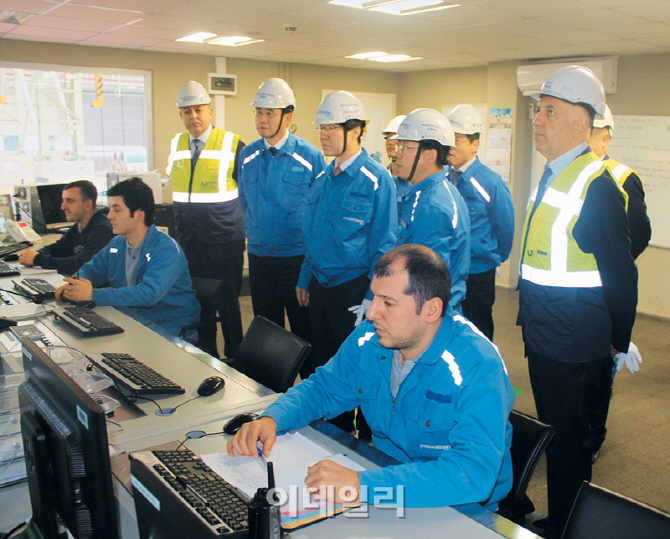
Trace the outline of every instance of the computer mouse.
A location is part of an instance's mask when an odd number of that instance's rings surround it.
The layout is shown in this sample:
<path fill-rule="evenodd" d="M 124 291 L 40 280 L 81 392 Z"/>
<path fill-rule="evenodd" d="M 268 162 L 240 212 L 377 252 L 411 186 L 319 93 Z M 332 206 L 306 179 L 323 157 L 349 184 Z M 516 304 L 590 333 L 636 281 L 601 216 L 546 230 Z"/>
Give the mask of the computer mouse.
<path fill-rule="evenodd" d="M 16 253 L 12 253 L 5 256 L 3 259 L 6 262 L 13 262 L 18 261 L 19 257 L 20 256 Z"/>
<path fill-rule="evenodd" d="M 198 388 L 197 392 L 199 396 L 210 396 L 216 393 L 222 389 L 225 385 L 225 381 L 222 377 L 218 376 L 211 376 L 203 381 Z"/>
<path fill-rule="evenodd" d="M 236 416 L 231 419 L 224 425 L 223 430 L 224 434 L 233 435 L 240 429 L 243 424 L 253 421 L 259 416 L 255 413 L 244 413 Z"/>

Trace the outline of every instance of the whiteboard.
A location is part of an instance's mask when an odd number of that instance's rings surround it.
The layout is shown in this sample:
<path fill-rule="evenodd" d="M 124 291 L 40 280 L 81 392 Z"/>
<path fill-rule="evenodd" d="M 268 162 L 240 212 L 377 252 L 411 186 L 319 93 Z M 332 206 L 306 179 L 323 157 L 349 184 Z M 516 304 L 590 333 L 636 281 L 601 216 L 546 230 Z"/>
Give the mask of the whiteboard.
<path fill-rule="evenodd" d="M 611 158 L 632 168 L 641 178 L 645 192 L 645 198 L 652 227 L 651 245 L 670 249 L 670 117 L 648 116 L 614 116 L 615 124 L 614 135 L 611 141 L 608 154 Z"/>

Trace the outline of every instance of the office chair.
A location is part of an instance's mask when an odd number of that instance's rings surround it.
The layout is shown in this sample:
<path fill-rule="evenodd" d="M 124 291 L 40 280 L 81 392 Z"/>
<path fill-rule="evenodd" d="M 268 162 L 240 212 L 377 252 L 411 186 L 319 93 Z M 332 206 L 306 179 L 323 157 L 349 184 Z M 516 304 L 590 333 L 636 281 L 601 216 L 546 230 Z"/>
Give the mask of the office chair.
<path fill-rule="evenodd" d="M 670 537 L 670 514 L 640 502 L 585 481 L 582 486 L 576 498 L 561 539 L 628 539 L 636 537 L 643 537 L 647 539 L 666 539 Z"/>
<path fill-rule="evenodd" d="M 306 341 L 262 316 L 256 316 L 251 323 L 235 355 L 234 361 L 229 365 L 240 372 L 278 393 L 284 393 L 292 386 L 299 371 L 311 350 L 311 345 Z"/>
<path fill-rule="evenodd" d="M 188 332 L 195 329 L 199 329 L 206 323 L 212 323 L 216 324 L 220 322 L 220 318 L 216 316 L 218 303 L 216 299 L 222 281 L 217 279 L 211 279 L 191 277 L 193 289 L 195 290 L 197 299 L 201 306 L 201 314 L 200 321 L 183 327 L 180 332 L 180 338 L 185 339 Z M 199 341 L 195 344 L 200 348 L 214 357 L 219 358 L 217 349 L 212 350 Z"/>
<path fill-rule="evenodd" d="M 538 462 L 554 435 L 554 428 L 528 415 L 512 410 L 509 418 L 513 428 L 511 451 L 510 449 L 513 468 L 513 483 L 511 491 L 500 503 L 497 513 L 506 518 L 515 522 L 520 523 L 526 515 L 534 511 L 535 507 L 526 494 L 527 487 Z"/>

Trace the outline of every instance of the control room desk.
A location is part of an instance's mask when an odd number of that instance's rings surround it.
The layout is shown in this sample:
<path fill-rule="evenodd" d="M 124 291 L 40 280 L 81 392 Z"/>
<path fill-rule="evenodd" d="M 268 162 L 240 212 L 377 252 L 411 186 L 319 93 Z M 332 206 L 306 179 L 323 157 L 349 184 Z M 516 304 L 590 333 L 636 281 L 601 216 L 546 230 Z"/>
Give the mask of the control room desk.
<path fill-rule="evenodd" d="M 175 432 L 169 439 L 176 439 L 184 429 L 190 429 L 202 424 L 231 417 L 249 408 L 259 404 L 265 407 L 277 397 L 275 393 L 223 363 L 176 338 L 163 334 L 159 328 L 150 329 L 112 307 L 96 307 L 95 311 L 122 327 L 125 333 L 105 336 L 82 338 L 62 322 L 55 322 L 52 315 L 38 319 L 61 340 L 84 353 L 123 352 L 130 354 L 183 387 L 187 392 L 183 395 L 160 397 L 159 402 L 162 407 L 173 407 L 197 395 L 197 388 L 204 379 L 213 375 L 221 375 L 225 380 L 225 388 L 218 393 L 209 397 L 202 397 L 182 406 L 172 415 L 160 416 L 155 413 L 159 410 L 153 402 L 140 400 L 135 404 L 144 415 L 121 422 L 124 431 L 110 437 L 110 443 L 123 444 L 131 440 L 140 440 L 169 432 Z M 30 516 L 27 483 L 23 482 L 11 487 L 0 489 L 0 530 Z M 62 283 L 62 277 L 56 274 L 41 274 L 34 277 L 44 278 L 56 286 Z M 11 278 L 1 278 L 0 288 L 11 288 Z M 3 306 L 1 315 L 7 316 L 11 307 Z"/>
<path fill-rule="evenodd" d="M 288 537 L 295 539 L 413 539 L 419 537 L 451 537 L 455 539 L 494 539 L 504 537 L 511 539 L 540 539 L 535 534 L 501 517 L 477 504 L 455 507 L 425 508 L 406 508 L 403 518 L 397 518 L 395 509 L 388 508 L 382 509 L 368 506 L 367 515 L 361 518 L 351 518 L 343 514 L 289 532 Z M 298 431 L 332 453 L 346 453 L 348 457 L 368 469 L 389 464 L 392 459 L 375 449 L 323 421 L 319 420 Z M 123 539 L 138 539 L 133 502 L 129 485 L 129 472 L 123 456 L 116 458 L 111 467 L 119 480 L 116 493 L 121 509 L 121 533 Z M 187 441 L 184 446 L 199 455 L 224 451 L 229 436 L 218 435 Z M 127 453 L 165 444 L 176 439 L 167 432 L 149 439 L 135 440 L 122 444 Z M 218 432 L 222 429 L 220 421 L 200 426 L 206 432 Z M 263 407 L 255 406 L 248 411 L 261 411 Z"/>

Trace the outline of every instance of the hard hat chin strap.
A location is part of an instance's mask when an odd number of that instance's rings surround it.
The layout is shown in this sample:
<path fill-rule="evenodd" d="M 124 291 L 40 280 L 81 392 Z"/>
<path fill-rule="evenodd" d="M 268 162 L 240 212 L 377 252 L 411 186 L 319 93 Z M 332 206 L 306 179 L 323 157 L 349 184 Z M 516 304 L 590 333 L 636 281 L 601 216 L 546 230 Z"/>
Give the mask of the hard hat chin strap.
<path fill-rule="evenodd" d="M 277 129 L 274 134 L 270 137 L 268 138 L 274 138 L 279 132 L 281 130 L 284 116 L 285 116 L 286 110 L 287 109 L 283 108 L 281 110 L 281 114 L 279 124 Z"/>
<path fill-rule="evenodd" d="M 417 150 L 417 151 L 412 168 L 412 169 L 409 176 L 406 180 L 411 182 L 412 179 L 416 170 L 421 153 L 423 148 L 422 147 L 421 142 Z"/>
<path fill-rule="evenodd" d="M 343 128 L 344 138 L 343 143 L 343 147 L 342 151 L 337 157 L 341 156 L 342 155 L 346 152 L 347 144 L 347 136 L 349 129 L 347 129 L 346 123 L 342 123 L 344 124 L 341 124 Z"/>

